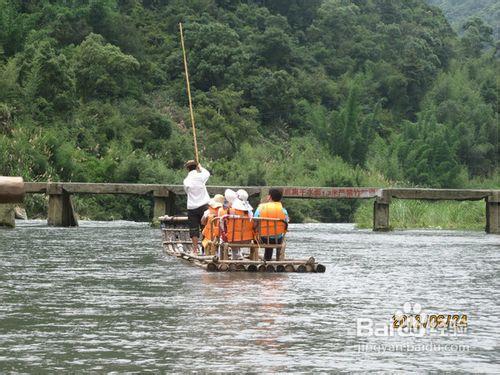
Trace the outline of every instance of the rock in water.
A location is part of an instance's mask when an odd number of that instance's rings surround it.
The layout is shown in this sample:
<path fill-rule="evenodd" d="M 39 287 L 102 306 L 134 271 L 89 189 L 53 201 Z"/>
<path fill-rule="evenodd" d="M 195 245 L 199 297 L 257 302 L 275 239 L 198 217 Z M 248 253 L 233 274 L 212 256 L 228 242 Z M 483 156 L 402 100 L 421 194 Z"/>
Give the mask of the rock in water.
<path fill-rule="evenodd" d="M 9 204 L 0 204 L 0 227 L 5 226 L 14 228 L 15 226 L 15 218 L 13 205 Z"/>
<path fill-rule="evenodd" d="M 15 218 L 18 219 L 24 220 L 28 220 L 27 214 L 25 209 L 21 207 L 17 206 L 15 207 L 14 208 L 15 214 Z"/>

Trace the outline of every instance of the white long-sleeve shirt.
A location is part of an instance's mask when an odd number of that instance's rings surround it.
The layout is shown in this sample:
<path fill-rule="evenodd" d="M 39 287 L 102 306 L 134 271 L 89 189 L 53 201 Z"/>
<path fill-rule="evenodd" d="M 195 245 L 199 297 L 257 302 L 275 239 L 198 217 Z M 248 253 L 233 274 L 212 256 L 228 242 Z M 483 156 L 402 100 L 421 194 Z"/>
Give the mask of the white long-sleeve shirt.
<path fill-rule="evenodd" d="M 199 173 L 197 170 L 190 171 L 187 176 L 184 180 L 184 189 L 187 195 L 187 209 L 195 209 L 200 207 L 208 203 L 210 199 L 208 192 L 205 185 L 208 180 L 210 176 L 210 172 L 204 168 L 202 166 Z"/>

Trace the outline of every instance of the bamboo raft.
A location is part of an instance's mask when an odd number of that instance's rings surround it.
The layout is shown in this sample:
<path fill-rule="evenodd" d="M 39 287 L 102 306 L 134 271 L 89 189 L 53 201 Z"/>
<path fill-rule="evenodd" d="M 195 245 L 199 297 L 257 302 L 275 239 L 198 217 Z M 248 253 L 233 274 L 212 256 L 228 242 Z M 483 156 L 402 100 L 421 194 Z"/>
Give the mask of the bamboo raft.
<path fill-rule="evenodd" d="M 259 241 L 260 224 L 265 221 L 268 225 L 278 220 L 272 219 L 252 219 L 252 222 L 257 222 L 255 239 L 250 242 L 243 243 L 240 241 L 226 242 L 219 238 L 205 249 L 206 255 L 197 255 L 192 253 L 193 246 L 189 234 L 188 217 L 178 216 L 165 216 L 160 218 L 163 241 L 163 248 L 166 254 L 176 257 L 188 263 L 204 269 L 209 272 L 296 272 L 301 273 L 310 272 L 323 273 L 327 269 L 324 265 L 317 263 L 313 256 L 306 259 L 285 259 L 285 252 L 286 242 L 284 238 L 281 244 L 275 244 Z M 265 261 L 258 251 L 266 248 L 277 248 L 277 260 Z M 243 249 L 248 248 L 251 252 L 243 255 L 243 259 L 232 259 L 229 250 L 234 249 Z M 228 220 L 234 220 L 233 228 L 249 219 L 229 217 Z M 206 225 L 215 225 L 213 221 Z"/>

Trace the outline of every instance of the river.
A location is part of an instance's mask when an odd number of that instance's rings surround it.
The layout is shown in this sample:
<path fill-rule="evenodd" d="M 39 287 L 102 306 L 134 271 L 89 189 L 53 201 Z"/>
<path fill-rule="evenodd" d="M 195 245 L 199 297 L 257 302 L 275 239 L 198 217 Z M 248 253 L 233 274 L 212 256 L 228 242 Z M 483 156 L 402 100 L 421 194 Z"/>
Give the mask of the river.
<path fill-rule="evenodd" d="M 82 222 L 80 228 L 49 228 L 41 221 L 19 221 L 16 229 L 0 231 L 0 371 L 41 372 L 70 371 L 259 372 L 366 371 L 441 371 L 500 372 L 499 338 L 500 334 L 500 237 L 477 232 L 419 230 L 378 233 L 355 229 L 351 224 L 291 224 L 287 255 L 295 257 L 313 256 L 328 268 L 324 274 L 281 274 L 207 273 L 162 253 L 160 232 L 144 223 L 120 222 Z M 408 312 L 408 305 L 416 312 L 467 315 L 467 332 L 444 330 L 416 336 L 382 332 L 396 311 Z"/>

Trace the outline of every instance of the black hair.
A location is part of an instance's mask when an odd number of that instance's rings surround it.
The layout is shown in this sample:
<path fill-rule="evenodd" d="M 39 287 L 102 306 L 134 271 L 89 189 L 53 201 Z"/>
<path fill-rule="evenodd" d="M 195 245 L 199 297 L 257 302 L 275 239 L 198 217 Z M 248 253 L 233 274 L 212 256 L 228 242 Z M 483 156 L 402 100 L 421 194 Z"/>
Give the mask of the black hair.
<path fill-rule="evenodd" d="M 189 165 L 186 167 L 189 172 L 194 170 L 196 169 L 196 165 Z"/>
<path fill-rule="evenodd" d="M 273 188 L 269 190 L 269 194 L 274 202 L 280 202 L 283 194 L 281 190 Z"/>

